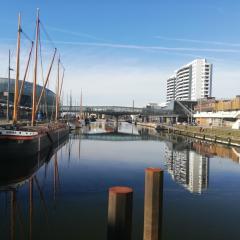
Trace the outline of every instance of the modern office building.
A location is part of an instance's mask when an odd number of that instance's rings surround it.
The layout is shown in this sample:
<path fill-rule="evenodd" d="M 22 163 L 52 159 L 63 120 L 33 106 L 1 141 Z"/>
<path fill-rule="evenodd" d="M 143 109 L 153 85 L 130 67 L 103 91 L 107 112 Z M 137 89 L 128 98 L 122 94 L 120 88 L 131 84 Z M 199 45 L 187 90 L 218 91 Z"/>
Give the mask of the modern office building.
<path fill-rule="evenodd" d="M 211 97 L 212 93 L 212 64 L 208 63 L 206 59 L 197 59 L 182 67 L 176 71 L 174 76 L 170 77 L 167 81 L 167 102 L 174 100 L 188 100 L 195 101 L 202 98 Z"/>

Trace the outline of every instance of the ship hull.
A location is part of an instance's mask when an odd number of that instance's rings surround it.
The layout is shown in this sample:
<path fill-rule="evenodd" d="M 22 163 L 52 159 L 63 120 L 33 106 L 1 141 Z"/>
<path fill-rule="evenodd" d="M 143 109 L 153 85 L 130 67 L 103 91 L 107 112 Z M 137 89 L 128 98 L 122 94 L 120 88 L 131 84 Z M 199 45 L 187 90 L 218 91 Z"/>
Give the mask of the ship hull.
<path fill-rule="evenodd" d="M 42 151 L 47 148 L 54 144 L 58 143 L 62 138 L 66 137 L 69 133 L 69 129 L 67 128 L 60 128 L 35 136 L 26 138 L 22 137 L 8 137 L 0 136 L 0 148 L 1 156 L 5 158 L 18 157 L 22 158 L 20 157 L 30 156 L 35 154 L 38 152 Z"/>
<path fill-rule="evenodd" d="M 15 187 L 23 182 L 33 175 L 37 170 L 41 168 L 42 165 L 49 162 L 54 154 L 63 146 L 67 143 L 68 137 L 68 135 L 64 136 L 59 142 L 57 142 L 43 150 L 31 156 L 26 156 L 19 161 L 19 157 L 17 153 L 16 153 L 15 157 L 11 158 L 12 159 L 6 158 L 1 159 L 0 166 L 0 191 L 5 189 L 5 190 L 9 188 Z"/>

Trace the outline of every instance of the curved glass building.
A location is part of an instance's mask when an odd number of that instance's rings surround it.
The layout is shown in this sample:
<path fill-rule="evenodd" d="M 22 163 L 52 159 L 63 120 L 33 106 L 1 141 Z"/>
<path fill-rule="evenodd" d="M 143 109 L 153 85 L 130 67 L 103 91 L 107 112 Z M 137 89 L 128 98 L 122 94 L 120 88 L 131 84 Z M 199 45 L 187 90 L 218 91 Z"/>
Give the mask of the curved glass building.
<path fill-rule="evenodd" d="M 24 87 L 21 99 L 20 106 L 18 106 L 22 109 L 30 111 L 31 110 L 32 102 L 32 98 L 33 84 L 34 83 L 25 81 Z M 39 109 L 40 112 L 44 112 L 51 113 L 55 105 L 55 94 L 52 90 L 46 89 L 45 92 L 45 96 L 43 95 Z M 0 78 L 0 116 L 3 117 L 6 108 L 8 91 L 8 78 Z M 14 97 L 15 79 L 10 79 L 9 103 L 10 111 L 13 107 Z M 37 86 L 37 99 L 38 99 L 42 90 L 42 86 L 38 85 Z M 20 80 L 19 83 L 19 91 L 22 84 L 22 80 Z"/>

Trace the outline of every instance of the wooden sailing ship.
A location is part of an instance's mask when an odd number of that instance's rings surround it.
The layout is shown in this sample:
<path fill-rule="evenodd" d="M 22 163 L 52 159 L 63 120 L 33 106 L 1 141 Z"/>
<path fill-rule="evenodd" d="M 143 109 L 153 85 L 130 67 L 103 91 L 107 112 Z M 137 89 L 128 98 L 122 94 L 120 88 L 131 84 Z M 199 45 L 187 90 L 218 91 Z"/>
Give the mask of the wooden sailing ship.
<path fill-rule="evenodd" d="M 40 27 L 39 10 L 37 10 L 36 30 L 35 49 L 34 71 L 33 76 L 32 110 L 31 126 L 18 125 L 18 120 L 19 106 L 24 84 L 23 80 L 22 85 L 19 92 L 19 83 L 20 61 L 20 43 L 22 30 L 21 23 L 21 16 L 19 13 L 18 23 L 18 27 L 16 69 L 16 73 L 14 97 L 13 123 L 11 129 L 0 129 L 0 150 L 3 155 L 8 154 L 14 151 L 16 154 L 16 151 L 23 154 L 34 154 L 53 144 L 57 141 L 64 137 L 69 133 L 69 129 L 67 125 L 59 121 L 59 111 L 60 99 L 62 87 L 64 72 L 60 84 L 60 56 L 58 62 L 58 69 L 57 84 L 55 104 L 55 121 L 36 125 L 36 116 L 39 110 L 39 107 L 47 85 L 54 61 L 56 54 L 57 50 L 55 47 L 54 52 L 42 90 L 40 95 L 37 100 L 37 93 L 36 89 L 37 83 L 38 61 L 38 54 Z M 29 55 L 29 59 L 32 51 L 33 44 Z M 28 60 L 27 69 L 29 65 L 29 61 Z M 24 79 L 25 81 L 26 74 L 25 73 Z"/>

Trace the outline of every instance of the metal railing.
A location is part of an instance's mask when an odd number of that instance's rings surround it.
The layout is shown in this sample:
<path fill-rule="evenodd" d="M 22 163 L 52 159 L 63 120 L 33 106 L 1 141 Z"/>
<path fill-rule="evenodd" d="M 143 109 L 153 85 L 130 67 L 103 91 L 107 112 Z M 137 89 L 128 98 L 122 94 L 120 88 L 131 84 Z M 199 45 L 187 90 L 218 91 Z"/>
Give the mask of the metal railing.
<path fill-rule="evenodd" d="M 83 106 L 82 109 L 83 112 L 90 113 L 94 113 L 105 114 L 109 113 L 114 114 L 114 113 L 121 114 L 141 114 L 143 109 L 141 108 L 126 107 L 118 106 Z M 80 106 L 61 106 L 61 111 L 64 112 L 76 112 L 76 113 L 80 112 Z"/>

